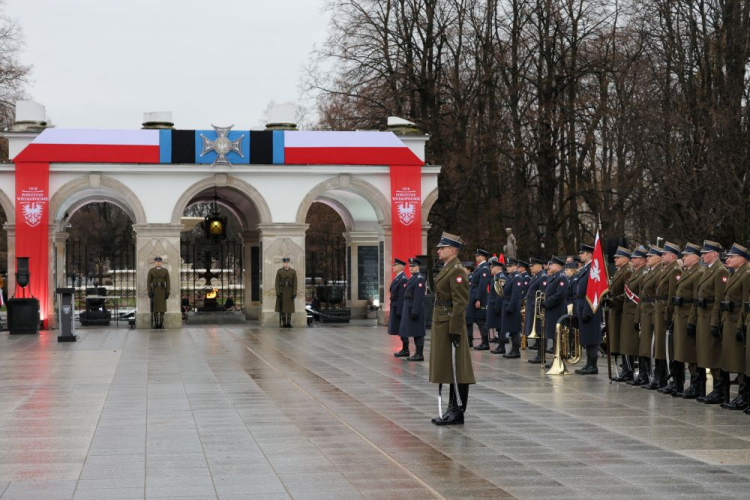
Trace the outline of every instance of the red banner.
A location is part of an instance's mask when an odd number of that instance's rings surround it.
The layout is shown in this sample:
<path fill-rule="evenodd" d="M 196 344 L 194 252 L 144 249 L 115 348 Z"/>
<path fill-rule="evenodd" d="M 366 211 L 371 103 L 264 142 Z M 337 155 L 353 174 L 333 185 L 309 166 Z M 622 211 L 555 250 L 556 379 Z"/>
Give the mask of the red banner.
<path fill-rule="evenodd" d="M 25 297 L 36 297 L 40 303 L 41 315 L 45 328 L 47 327 L 48 309 L 50 241 L 49 234 L 48 214 L 49 210 L 49 163 L 16 163 L 15 182 L 16 236 L 15 253 L 16 257 L 29 257 L 30 282 L 25 291 Z M 15 296 L 22 297 L 23 293 L 21 288 L 16 285 Z M 14 268 L 16 263 L 11 263 Z"/>
<path fill-rule="evenodd" d="M 586 294 L 586 298 L 593 312 L 595 314 L 601 304 L 601 299 L 608 291 L 609 282 L 607 272 L 607 268 L 603 253 L 600 237 L 597 231 L 594 247 L 593 257 L 590 266 L 588 282 Z"/>
<path fill-rule="evenodd" d="M 410 258 L 422 253 L 421 194 L 421 166 L 391 166 L 390 172 L 391 188 L 392 232 L 392 257 L 406 261 Z"/>

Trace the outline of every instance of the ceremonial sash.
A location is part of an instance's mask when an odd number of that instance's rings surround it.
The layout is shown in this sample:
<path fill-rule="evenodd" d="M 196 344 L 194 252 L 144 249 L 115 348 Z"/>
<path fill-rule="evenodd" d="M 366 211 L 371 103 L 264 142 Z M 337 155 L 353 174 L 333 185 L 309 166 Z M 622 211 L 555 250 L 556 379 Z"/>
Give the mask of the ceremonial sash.
<path fill-rule="evenodd" d="M 627 284 L 625 284 L 624 289 L 625 294 L 629 300 L 630 300 L 635 304 L 639 304 L 640 300 L 639 296 L 636 294 L 629 288 Z"/>

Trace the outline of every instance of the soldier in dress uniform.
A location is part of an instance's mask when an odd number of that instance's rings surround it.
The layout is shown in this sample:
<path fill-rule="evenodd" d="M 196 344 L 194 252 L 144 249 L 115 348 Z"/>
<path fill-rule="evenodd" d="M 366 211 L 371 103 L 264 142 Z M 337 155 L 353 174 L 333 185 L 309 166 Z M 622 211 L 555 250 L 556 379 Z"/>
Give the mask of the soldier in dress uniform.
<path fill-rule="evenodd" d="M 401 303 L 401 298 L 407 278 L 403 271 L 406 263 L 395 257 L 392 266 L 392 271 L 395 275 L 390 286 L 390 313 L 388 327 L 388 333 L 391 335 L 399 335 L 399 331 L 401 320 L 401 312 L 398 307 Z M 402 349 L 394 354 L 394 357 L 410 357 L 408 337 L 402 337 Z"/>
<path fill-rule="evenodd" d="M 169 273 L 166 269 L 162 267 L 162 257 L 156 256 L 154 259 L 155 267 L 150 269 L 147 276 L 147 287 L 148 295 L 151 300 L 151 324 L 152 328 L 163 329 L 164 315 L 167 311 L 167 300 L 169 297 L 171 287 Z"/>
<path fill-rule="evenodd" d="M 625 381 L 630 385 L 639 386 L 649 383 L 649 374 L 648 357 L 641 356 L 640 349 L 640 341 L 638 327 L 638 309 L 640 301 L 641 285 L 646 267 L 646 259 L 647 249 L 643 246 L 639 246 L 630 256 L 630 264 L 633 271 L 624 286 L 624 292 L 625 298 L 623 306 L 622 320 L 620 328 L 620 351 L 628 360 L 629 368 L 632 373 L 634 366 L 633 360 L 638 357 L 639 374 L 634 379 L 634 372 L 629 377 L 626 371 L 615 381 Z M 621 380 L 624 376 L 626 380 Z"/>
<path fill-rule="evenodd" d="M 437 425 L 454 425 L 463 423 L 468 399 L 469 385 L 476 383 L 471 362 L 468 344 L 465 333 L 465 314 L 469 293 L 466 271 L 456 257 L 463 246 L 462 238 L 448 233 L 443 233 L 437 247 L 438 258 L 445 264 L 435 279 L 435 304 L 431 332 L 431 352 L 429 366 L 429 379 L 431 383 L 444 384 L 451 384 L 448 410 L 439 418 L 432 420 Z M 457 370 L 453 373 L 453 346 L 456 350 L 455 361 Z M 461 403 L 459 406 L 457 394 L 460 398 Z M 458 384 L 455 388 L 454 376 Z"/>
<path fill-rule="evenodd" d="M 641 387 L 648 389 L 657 389 L 666 386 L 666 370 L 660 371 L 663 367 L 653 359 L 655 354 L 654 321 L 656 294 L 656 288 L 662 267 L 661 263 L 663 251 L 660 247 L 652 245 L 647 253 L 647 268 L 641 286 L 641 302 L 639 306 L 640 354 L 649 358 L 649 367 L 653 362 L 653 377 L 650 383 Z"/>
<path fill-rule="evenodd" d="M 631 251 L 623 247 L 618 247 L 614 255 L 614 262 L 617 270 L 611 280 L 609 288 L 609 297 L 604 299 L 609 306 L 608 317 L 608 332 L 610 344 L 610 351 L 612 355 L 622 354 L 624 359 L 622 361 L 623 371 L 621 375 L 613 380 L 618 381 L 628 381 L 633 379 L 633 369 L 632 359 L 629 359 L 627 355 L 623 353 L 621 333 L 622 319 L 624 310 L 624 306 L 627 300 L 625 293 L 625 285 L 632 274 L 632 269 L 630 265 L 630 261 Z"/>
<path fill-rule="evenodd" d="M 663 365 L 661 372 L 667 379 L 671 373 L 671 380 L 662 388 L 658 389 L 660 393 L 672 395 L 675 391 L 674 375 L 675 369 L 673 361 L 670 362 L 671 366 L 667 366 L 667 359 L 673 360 L 673 347 L 667 353 L 668 332 L 671 333 L 673 329 L 674 306 L 672 302 L 678 282 L 682 273 L 677 260 L 682 256 L 680 246 L 667 241 L 663 244 L 662 267 L 656 289 L 656 299 L 654 307 L 655 357 L 658 363 Z"/>
<path fill-rule="evenodd" d="M 720 314 L 720 303 L 723 299 L 729 272 L 720 259 L 720 255 L 723 251 L 722 246 L 717 242 L 705 240 L 701 250 L 702 260 L 706 267 L 699 282 L 694 302 L 688 321 L 687 331 L 689 335 L 693 329 L 696 333 L 696 340 L 697 362 L 699 369 L 699 375 L 702 379 L 701 383 L 705 386 L 705 369 L 710 370 L 713 378 L 713 391 L 705 396 L 698 397 L 696 401 L 708 404 L 719 404 L 723 402 L 724 389 L 723 380 L 721 375 L 722 357 Z"/>
<path fill-rule="evenodd" d="M 580 269 L 578 263 L 571 257 L 569 257 L 564 266 L 564 273 L 569 280 L 569 284 L 566 299 L 566 305 L 568 309 L 568 314 L 574 314 L 574 304 L 575 300 L 574 295 L 579 277 L 578 277 Z"/>
<path fill-rule="evenodd" d="M 492 331 L 499 332 L 503 332 L 502 325 L 502 320 L 503 314 L 502 310 L 503 302 L 503 296 L 497 294 L 495 286 L 497 282 L 502 288 L 506 280 L 506 276 L 504 273 L 504 265 L 497 259 L 491 259 L 489 264 L 492 277 L 493 278 L 489 286 L 489 294 L 487 304 L 487 310 L 486 327 Z M 495 354 L 504 354 L 506 351 L 504 333 L 502 333 L 502 337 L 499 339 L 498 346 L 489 352 Z"/>
<path fill-rule="evenodd" d="M 511 359 L 520 358 L 520 350 L 521 344 L 520 333 L 522 328 L 521 321 L 521 301 L 524 287 L 523 280 L 517 271 L 518 267 L 518 261 L 509 257 L 507 267 L 509 272 L 503 291 L 504 295 L 503 300 L 503 313 L 502 326 L 503 332 L 508 333 L 511 341 L 511 351 L 502 356 Z"/>
<path fill-rule="evenodd" d="M 478 350 L 489 350 L 489 338 L 488 331 L 486 326 L 487 288 L 491 280 L 491 274 L 487 260 L 490 254 L 485 250 L 481 249 L 477 249 L 475 255 L 477 266 L 471 277 L 470 288 L 469 311 L 480 332 L 481 340 L 481 344 L 474 349 Z"/>
<path fill-rule="evenodd" d="M 473 316 L 473 304 L 467 304 L 466 316 L 467 336 L 469 342 L 469 346 L 473 348 L 473 339 L 474 341 L 473 332 L 474 328 L 473 327 L 474 323 Z M 474 262 L 466 261 L 462 263 L 468 274 L 468 280 L 470 285 L 473 277 L 473 273 L 476 266 Z"/>
<path fill-rule="evenodd" d="M 401 320 L 399 328 L 399 335 L 403 338 L 413 337 L 416 348 L 415 354 L 407 358 L 408 361 L 424 361 L 423 352 L 426 331 L 424 311 L 424 299 L 426 291 L 426 281 L 420 273 L 421 261 L 415 258 L 409 258 L 409 269 L 411 276 L 406 283 L 402 293 L 403 301 L 403 305 L 399 308 L 401 312 Z"/>
<path fill-rule="evenodd" d="M 701 247 L 688 242 L 683 250 L 683 269 L 678 281 L 674 296 L 672 300 L 675 309 L 674 316 L 674 337 L 675 381 L 676 391 L 672 396 L 693 399 L 706 394 L 702 393 L 696 365 L 697 360 L 695 334 L 695 327 L 688 331 L 688 321 L 697 291 L 698 284 L 703 274 L 703 270 L 699 263 Z M 690 386 L 683 392 L 684 382 L 684 366 L 687 362 L 690 375 Z M 705 392 L 705 385 L 702 389 Z"/>
<path fill-rule="evenodd" d="M 291 315 L 295 312 L 294 300 L 297 294 L 297 278 L 296 271 L 290 267 L 290 259 L 287 257 L 282 258 L 283 267 L 277 271 L 275 286 L 277 298 L 275 311 L 280 313 L 280 323 L 282 328 L 291 328 Z"/>
<path fill-rule="evenodd" d="M 532 276 L 526 292 L 525 308 L 526 316 L 524 327 L 524 335 L 528 337 L 531 333 L 535 322 L 537 335 L 541 336 L 541 322 L 535 319 L 534 314 L 535 301 L 537 292 L 545 293 L 547 282 L 547 276 L 543 269 L 542 260 L 532 257 L 529 259 Z M 538 352 L 535 358 L 528 360 L 529 363 L 536 364 L 541 363 L 541 352 Z M 540 346 L 540 342 L 536 341 L 534 345 L 526 348 L 539 351 Z M 548 345 L 555 339 L 546 337 L 546 342 Z"/>
<path fill-rule="evenodd" d="M 738 243 L 734 243 L 727 253 L 726 264 L 732 271 L 726 285 L 723 299 L 720 303 L 722 337 L 722 375 L 724 379 L 724 401 L 720 407 L 732 410 L 745 410 L 748 406 L 748 400 L 746 396 L 745 333 L 744 328 L 743 303 L 747 296 L 747 291 L 750 284 L 750 268 L 747 264 L 750 259 L 750 250 Z M 731 373 L 737 373 L 739 381 L 738 396 L 730 402 L 728 381 Z"/>
<path fill-rule="evenodd" d="M 586 349 L 587 363 L 583 368 L 575 370 L 576 375 L 594 375 L 599 373 L 597 365 L 599 349 L 602 339 L 602 311 L 599 307 L 595 313 L 587 299 L 587 290 L 594 248 L 590 245 L 582 244 L 579 251 L 579 255 L 584 265 L 579 272 L 576 286 L 574 306 L 579 328 L 581 345 Z"/>
<path fill-rule="evenodd" d="M 566 300 L 568 294 L 569 282 L 567 277 L 563 270 L 566 262 L 560 257 L 553 255 L 548 265 L 548 274 L 544 291 L 545 293 L 545 299 L 543 303 L 545 318 L 545 338 L 550 339 L 555 339 L 557 322 L 560 318 L 568 313 L 568 308 Z"/>

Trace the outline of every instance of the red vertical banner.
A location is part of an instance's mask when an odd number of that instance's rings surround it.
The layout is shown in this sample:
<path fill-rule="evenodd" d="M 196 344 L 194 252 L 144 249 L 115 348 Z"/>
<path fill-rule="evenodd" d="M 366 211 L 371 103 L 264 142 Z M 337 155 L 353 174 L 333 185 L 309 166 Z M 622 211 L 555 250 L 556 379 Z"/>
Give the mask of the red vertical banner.
<path fill-rule="evenodd" d="M 392 233 L 392 257 L 406 261 L 410 258 L 422 253 L 421 194 L 421 165 L 410 166 L 391 166 L 390 171 L 391 189 Z"/>
<path fill-rule="evenodd" d="M 609 285 L 606 262 L 604 256 L 601 241 L 597 230 L 594 246 L 594 250 L 590 268 L 587 289 L 586 298 L 594 314 L 601 304 L 601 300 L 606 293 L 608 293 Z"/>
<path fill-rule="evenodd" d="M 16 163 L 15 188 L 16 232 L 15 257 L 29 257 L 30 281 L 25 293 L 27 297 L 33 296 L 40 301 L 41 318 L 47 328 L 48 308 L 50 243 L 48 218 L 49 206 L 49 163 Z M 22 297 L 21 289 L 17 286 L 15 292 L 16 297 Z"/>

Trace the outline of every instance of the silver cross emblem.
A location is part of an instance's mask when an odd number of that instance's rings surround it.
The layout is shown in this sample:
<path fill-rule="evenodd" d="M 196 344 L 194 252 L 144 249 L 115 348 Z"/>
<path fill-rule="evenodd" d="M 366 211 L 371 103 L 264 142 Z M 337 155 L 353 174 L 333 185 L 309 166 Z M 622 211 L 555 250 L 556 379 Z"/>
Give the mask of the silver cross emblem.
<path fill-rule="evenodd" d="M 231 152 L 235 152 L 244 158 L 241 148 L 241 143 L 245 136 L 243 133 L 237 140 L 232 141 L 228 138 L 228 134 L 234 125 L 227 127 L 219 127 L 212 125 L 217 134 L 216 140 L 211 140 L 207 138 L 202 134 L 201 135 L 203 142 L 203 149 L 200 155 L 202 157 L 206 154 L 212 151 L 217 152 L 217 157 L 211 166 L 224 165 L 233 166 L 226 156 Z"/>

